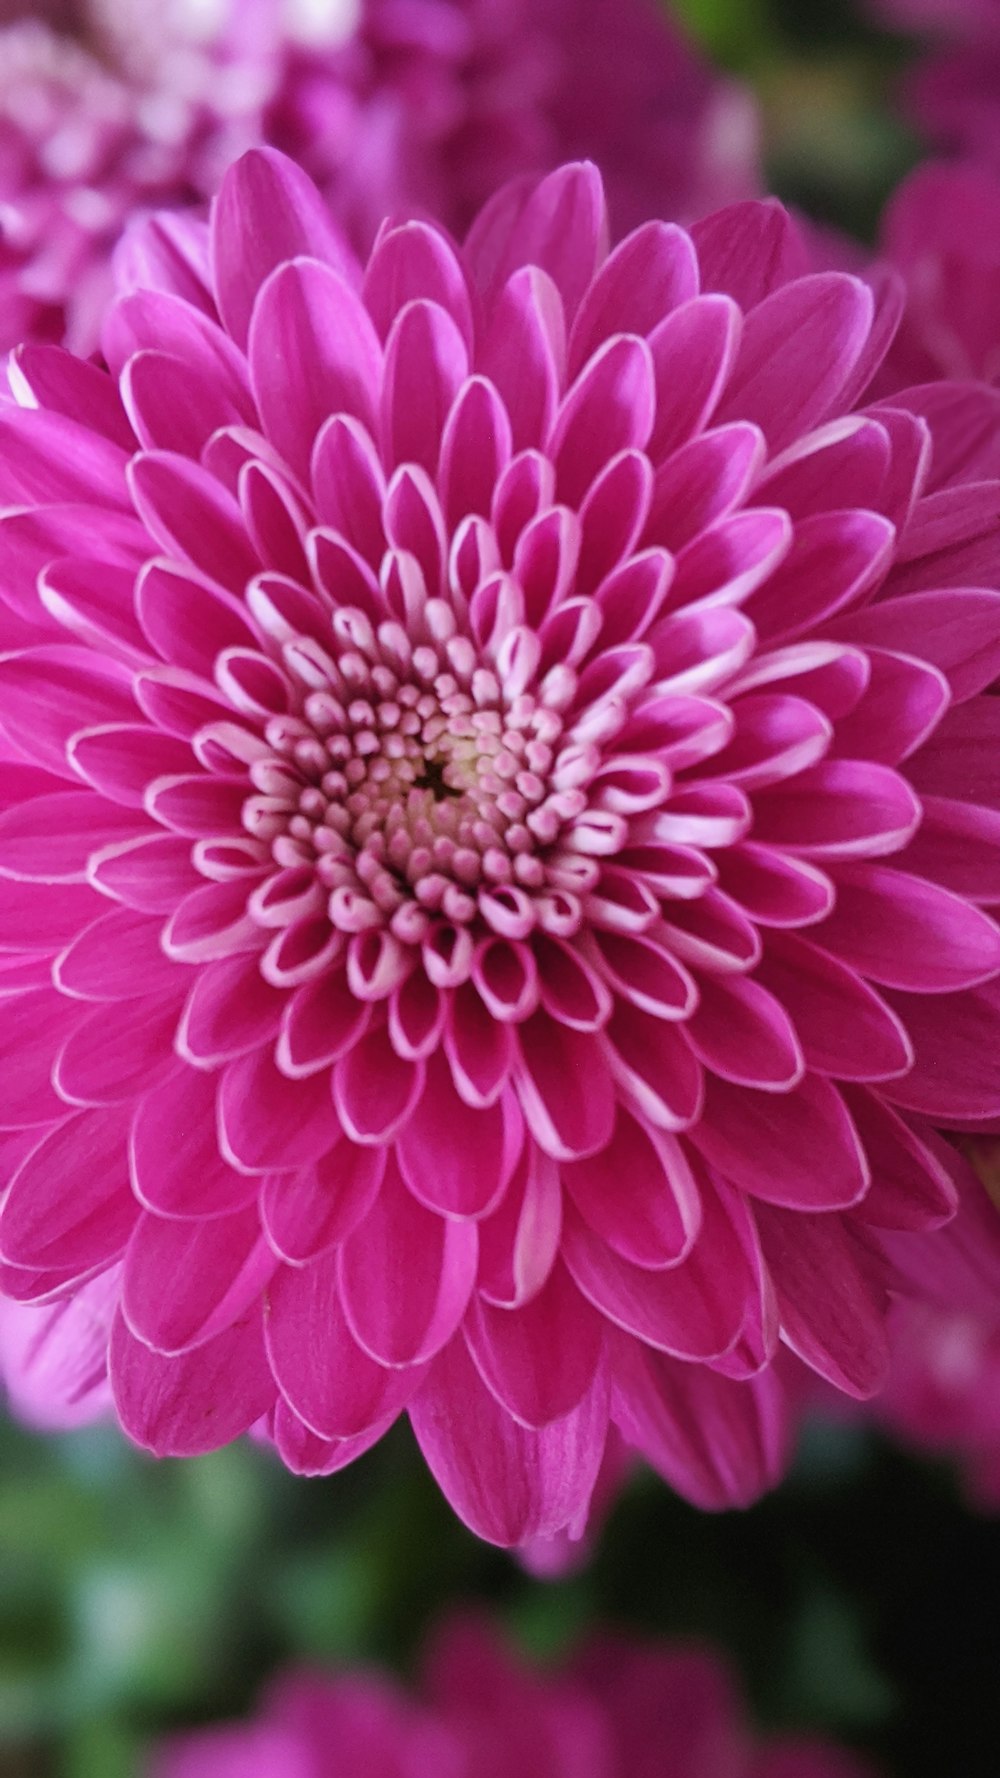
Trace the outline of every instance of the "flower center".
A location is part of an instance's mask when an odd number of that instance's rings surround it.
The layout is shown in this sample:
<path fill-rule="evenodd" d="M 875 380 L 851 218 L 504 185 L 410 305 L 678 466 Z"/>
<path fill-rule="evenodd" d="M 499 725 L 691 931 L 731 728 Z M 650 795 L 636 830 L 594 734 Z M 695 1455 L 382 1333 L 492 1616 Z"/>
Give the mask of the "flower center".
<path fill-rule="evenodd" d="M 436 922 L 465 927 L 479 921 L 508 937 L 526 937 L 536 925 L 569 934 L 583 922 L 581 898 L 597 879 L 596 865 L 578 847 L 571 827 L 588 805 L 584 784 L 591 767 L 564 738 L 562 716 L 540 693 L 503 684 L 497 668 L 483 664 L 473 643 L 444 622 L 415 644 L 396 623 L 373 624 L 357 609 L 341 609 L 332 621 L 339 648 L 331 654 L 309 638 L 286 645 L 285 663 L 300 691 L 296 709 L 268 721 L 263 735 L 269 751 L 249 768 L 255 791 L 243 807 L 244 826 L 267 845 L 283 882 L 255 895 L 253 907 L 272 928 L 278 907 L 287 907 L 288 919 L 315 918 L 324 904 L 331 924 L 347 935 L 386 925 L 403 943 L 422 943 Z"/>

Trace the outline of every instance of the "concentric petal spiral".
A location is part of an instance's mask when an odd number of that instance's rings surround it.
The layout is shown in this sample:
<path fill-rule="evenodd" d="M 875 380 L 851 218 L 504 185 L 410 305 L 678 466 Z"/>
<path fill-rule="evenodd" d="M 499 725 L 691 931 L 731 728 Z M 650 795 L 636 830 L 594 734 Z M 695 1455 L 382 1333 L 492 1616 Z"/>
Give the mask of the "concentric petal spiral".
<path fill-rule="evenodd" d="M 975 461 L 986 391 L 959 384 L 856 409 L 890 334 L 895 299 L 843 274 L 797 275 L 799 242 L 776 206 L 738 206 L 686 232 L 652 222 L 610 255 L 596 173 L 574 165 L 484 211 L 462 251 L 421 221 L 386 230 L 362 275 L 301 172 L 265 150 L 238 163 L 217 201 L 201 305 L 165 286 L 124 295 L 104 330 L 109 375 L 48 350 L 18 355 L 24 406 L 0 412 L 3 622 L 0 871 L 8 1185 L 0 1218 L 3 1287 L 21 1302 L 63 1301 L 116 1267 L 110 1373 L 124 1427 L 157 1452 L 204 1451 L 261 1421 L 293 1469 L 329 1472 L 371 1445 L 405 1408 L 437 1479 L 470 1525 L 513 1544 L 581 1525 L 611 1419 L 675 1484 L 706 1506 L 752 1498 L 783 1458 L 779 1340 L 847 1392 L 871 1394 L 885 1373 L 884 1307 L 976 1181 L 931 1127 L 1000 1117 L 1000 932 L 986 909 L 1000 900 L 1000 716 L 988 690 L 1000 664 L 996 486 Z"/>

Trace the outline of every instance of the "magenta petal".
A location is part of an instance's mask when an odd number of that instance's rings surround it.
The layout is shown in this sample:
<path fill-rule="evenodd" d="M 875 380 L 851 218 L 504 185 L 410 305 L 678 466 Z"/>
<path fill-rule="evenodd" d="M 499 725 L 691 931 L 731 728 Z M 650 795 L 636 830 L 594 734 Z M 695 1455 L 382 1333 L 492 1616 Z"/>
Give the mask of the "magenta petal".
<path fill-rule="evenodd" d="M 784 1091 L 801 1079 L 806 1065 L 798 1031 L 780 997 L 767 992 L 759 982 L 737 975 L 706 976 L 701 983 L 698 1005 L 684 1029 L 694 1054 L 714 1073 L 731 1082 L 768 1091 Z"/>
<path fill-rule="evenodd" d="M 759 1266 L 753 1265 L 724 1204 L 716 1193 L 707 1189 L 703 1197 L 703 1221 L 700 1234 L 687 1258 L 671 1268 L 653 1271 L 632 1265 L 608 1248 L 567 1205 L 563 1241 L 563 1257 L 580 1290 L 608 1319 L 650 1345 L 681 1358 L 702 1361 L 717 1359 L 734 1347 L 759 1289 Z"/>
<path fill-rule="evenodd" d="M 476 1534 L 503 1547 L 515 1546 L 538 1536 L 551 1536 L 584 1515 L 597 1477 L 607 1433 L 607 1385 L 599 1381 L 576 1410 L 538 1432 L 522 1427 L 499 1405 L 479 1377 L 462 1341 L 456 1339 L 439 1357 L 409 1411 L 414 1431 L 428 1466 L 457 1513 Z"/>
<path fill-rule="evenodd" d="M 888 991 L 886 997 L 897 1010 L 917 1052 L 915 1064 L 903 1079 L 886 1083 L 883 1094 L 893 1102 L 947 1125 L 955 1120 L 980 1122 L 1000 1115 L 1000 1060 L 993 1032 L 1000 1005 L 1000 985 L 992 982 L 961 992 L 930 997 Z"/>
<path fill-rule="evenodd" d="M 484 1299 L 503 1307 L 515 1307 L 530 1300 L 542 1287 L 558 1255 L 562 1225 L 562 1189 L 558 1166 L 530 1142 L 525 1143 L 511 1182 L 498 1208 L 478 1225 L 479 1240 L 478 1290 Z"/>
<path fill-rule="evenodd" d="M 410 1190 L 427 1208 L 449 1217 L 480 1217 L 492 1210 L 508 1183 L 521 1145 L 523 1126 L 510 1095 L 490 1107 L 471 1109 L 456 1093 L 447 1064 L 439 1052 L 429 1059 L 422 1094 L 396 1141 L 396 1150 L 400 1171 Z"/>
<path fill-rule="evenodd" d="M 945 888 L 972 901 L 989 903 L 1000 901 L 1000 813 L 971 803 L 929 796 L 923 796 L 923 822 L 906 850 L 905 861 L 907 868 L 931 879 Z"/>
<path fill-rule="evenodd" d="M 63 882 L 84 881 L 91 856 L 116 842 L 122 842 L 134 835 L 138 824 L 130 812 L 100 803 L 87 789 L 34 796 L 0 812 L 0 875 L 36 882 Z"/>
<path fill-rule="evenodd" d="M 324 1439 L 356 1438 L 376 1425 L 389 1423 L 406 1406 L 426 1376 L 424 1365 L 393 1369 L 376 1362 L 359 1348 L 346 1323 L 339 1296 L 337 1259 L 331 1257 L 317 1261 L 301 1271 L 280 1267 L 268 1291 L 265 1335 L 271 1368 L 279 1388 L 294 1411 L 317 1436 Z"/>
<path fill-rule="evenodd" d="M 703 290 L 727 292 L 746 310 L 753 309 L 772 293 L 803 274 L 807 266 L 806 246 L 791 216 L 775 199 L 732 204 L 695 223 L 691 231 L 698 253 Z"/>
<path fill-rule="evenodd" d="M 972 986 L 1000 972 L 1000 931 L 992 920 L 957 895 L 903 871 L 872 863 L 837 870 L 837 904 L 822 929 L 822 944 L 873 980 L 904 990 L 937 993 Z"/>
<path fill-rule="evenodd" d="M 853 1240 L 846 1220 L 832 1216 L 791 1215 L 762 1205 L 757 1213 L 760 1236 L 776 1292 L 783 1337 L 805 1362 L 851 1396 L 865 1398 L 876 1392 L 884 1380 L 889 1359 L 885 1329 L 886 1295 L 865 1264 L 865 1250 Z"/>
<path fill-rule="evenodd" d="M 706 1367 L 685 1365 L 653 1351 L 627 1335 L 616 1340 L 612 1357 L 612 1417 L 626 1438 L 667 1481 L 698 1508 L 709 1511 L 748 1506 L 781 1478 L 791 1456 L 789 1413 L 784 1387 L 772 1369 L 749 1381 L 733 1381 Z"/>
<path fill-rule="evenodd" d="M 192 1456 L 216 1449 L 245 1433 L 272 1405 L 276 1393 L 264 1347 L 261 1314 L 257 1311 L 195 1351 L 174 1359 L 154 1352 L 133 1337 L 119 1312 L 111 1332 L 110 1367 L 115 1403 L 124 1431 L 137 1443 L 158 1456 Z"/>
<path fill-rule="evenodd" d="M 170 995 L 177 985 L 176 968 L 165 956 L 160 945 L 160 921 L 124 908 L 115 908 L 87 925 L 53 963 L 53 979 L 64 993 L 87 1000 L 109 1002 L 138 998 L 161 989 Z"/>
<path fill-rule="evenodd" d="M 279 1072 L 269 1052 L 260 1050 L 225 1066 L 218 1088 L 219 1142 L 225 1157 L 238 1171 L 252 1174 L 291 1171 L 312 1165 L 336 1145 L 341 1133 L 330 1099 L 328 1082 L 322 1075 L 302 1081 L 291 1080 Z"/>
<path fill-rule="evenodd" d="M 269 1044 L 278 1033 L 286 998 L 262 979 L 257 958 L 242 956 L 205 965 L 198 972 L 181 1015 L 176 1042 L 178 1053 L 197 1067 L 213 1067 Z"/>
<path fill-rule="evenodd" d="M 443 1347 L 462 1320 L 475 1279 L 478 1245 L 475 1225 L 470 1221 L 449 1221 L 423 1208 L 406 1188 L 394 1162 L 390 1162 L 380 1194 L 368 1215 L 349 1236 L 340 1250 L 341 1296 L 348 1325 L 361 1347 L 379 1362 L 390 1366 L 422 1363 Z"/>
<path fill-rule="evenodd" d="M 671 1136 L 645 1125 L 620 1106 L 613 1139 L 599 1155 L 563 1166 L 562 1179 L 577 1208 L 593 1232 L 606 1242 L 611 1249 L 633 1265 L 654 1270 L 668 1267 L 685 1258 L 701 1227 L 701 1201 L 697 1183 L 682 1146 Z"/>
<path fill-rule="evenodd" d="M 887 599 L 840 619 L 831 628 L 832 633 L 851 641 L 906 653 L 912 652 L 918 638 L 920 658 L 938 667 L 948 678 L 954 696 L 961 700 L 987 689 L 1000 672 L 1000 595 L 993 591 L 956 589 L 939 592 L 930 591 L 903 598 Z"/>
<path fill-rule="evenodd" d="M 131 1332 L 153 1350 L 167 1356 L 188 1352 L 216 1337 L 247 1314 L 259 1299 L 278 1262 L 262 1236 L 255 1205 L 234 1215 L 195 1222 L 163 1219 L 143 1211 L 128 1243 L 122 1279 L 122 1312 Z M 165 1279 L 171 1280 L 170 1289 L 163 1289 Z"/>
<path fill-rule="evenodd" d="M 130 1001 L 124 1014 L 110 1018 L 105 1007 L 97 1007 L 78 1023 L 54 1055 L 52 1074 L 58 1092 L 71 1105 L 109 1105 L 126 1103 L 138 1092 L 156 1085 L 173 1061 L 172 1043 L 178 1014 L 177 1000 L 168 996 Z"/>
<path fill-rule="evenodd" d="M 282 1461 L 293 1474 L 310 1477 L 330 1475 L 353 1462 L 379 1441 L 387 1429 L 385 1422 L 380 1422 L 357 1438 L 344 1440 L 321 1440 L 304 1425 L 283 1397 L 279 1397 L 273 1410 L 272 1421 L 275 1448 Z"/>
<path fill-rule="evenodd" d="M 215 1124 L 217 1083 L 214 1077 L 180 1065 L 161 1085 L 143 1094 L 136 1107 L 130 1138 L 130 1163 L 133 1188 L 140 1202 L 158 1216 L 183 1220 L 230 1215 L 253 1201 L 258 1191 L 258 1181 L 228 1167 L 219 1153 Z"/>
<path fill-rule="evenodd" d="M 539 1012 L 517 1028 L 521 1059 L 514 1077 L 525 1116 L 538 1144 L 556 1159 L 572 1159 L 601 1150 L 610 1138 L 614 1119 L 614 1089 L 597 1040 L 589 1034 L 576 1032 Z"/>
<path fill-rule="evenodd" d="M 605 262 L 587 291 L 575 320 L 570 343 L 570 375 L 574 375 L 610 335 L 625 332 L 647 336 L 667 314 L 698 295 L 699 279 L 697 258 L 689 236 L 674 225 L 654 220 L 633 231 Z"/>
<path fill-rule="evenodd" d="M 604 1320 L 580 1294 L 563 1267 L 557 1264 L 540 1292 L 529 1303 L 517 1308 L 502 1308 L 476 1298 L 464 1328 L 466 1340 L 479 1373 L 503 1409 L 524 1426 L 541 1429 L 576 1409 L 592 1386 L 604 1351 Z"/>
<path fill-rule="evenodd" d="M 46 1135 L 14 1172 L 0 1215 L 0 1253 L 8 1263 L 34 1270 L 51 1269 L 81 1276 L 118 1258 L 140 1212 L 128 1187 L 126 1160 L 126 1123 L 120 1112 L 94 1111 L 73 1117 Z M 60 1189 L 68 1175 L 74 1180 L 72 1194 Z"/>
<path fill-rule="evenodd" d="M 868 1186 L 869 1174 L 861 1144 L 837 1089 L 819 1076 L 809 1075 L 787 1094 L 765 1094 L 709 1077 L 703 1116 L 689 1138 L 720 1173 L 755 1198 L 804 1210 L 845 1208 L 861 1200 Z"/>
<path fill-rule="evenodd" d="M 353 414 L 370 427 L 374 420 L 373 394 L 381 379 L 382 352 L 376 331 L 360 299 L 341 277 L 318 261 L 299 259 L 274 271 L 256 297 L 249 337 L 249 355 L 253 387 L 264 430 L 280 454 L 301 477 L 308 471 L 314 442 L 322 425 L 332 413 Z"/>
<path fill-rule="evenodd" d="M 271 270 L 305 252 L 350 275 L 353 269 L 350 255 L 312 181 L 289 159 L 265 147 L 248 152 L 229 169 L 215 203 L 212 222 L 212 260 L 216 296 L 226 328 L 240 345 L 246 340 L 254 297 Z"/>
<path fill-rule="evenodd" d="M 871 293 L 864 283 L 840 273 L 821 273 L 796 280 L 766 298 L 745 319 L 741 345 L 717 419 L 749 419 L 760 425 L 775 453 L 827 415 L 855 365 L 870 331 L 873 309 Z"/>
<path fill-rule="evenodd" d="M 0 660 L 0 720 L 5 731 L 16 736 L 18 749 L 43 767 L 65 778 L 76 778 L 67 761 L 67 745 L 77 730 L 109 723 L 125 722 L 136 713 L 123 667 L 82 648 L 60 644 L 29 649 Z"/>
<path fill-rule="evenodd" d="M 387 341 L 382 402 L 382 429 L 387 466 L 408 462 L 416 463 L 433 475 L 437 469 L 443 430 L 455 396 L 469 374 L 468 352 L 463 337 L 447 312 L 434 303 L 422 300 L 411 303 L 400 314 Z"/>
<path fill-rule="evenodd" d="M 770 936 L 758 977 L 789 1014 L 809 1069 L 841 1079 L 887 1080 L 903 1075 L 912 1064 L 913 1054 L 903 1026 L 878 995 L 857 973 L 804 937 L 793 933 L 776 933 Z"/>
<path fill-rule="evenodd" d="M 418 1100 L 423 1086 L 424 1067 L 398 1055 L 392 1046 L 386 1026 L 381 1024 L 367 1031 L 337 1063 L 333 1077 L 333 1099 L 344 1127 L 356 1142 L 378 1144 L 388 1141 L 405 1123 Z"/>
<path fill-rule="evenodd" d="M 958 1154 L 932 1132 L 922 1129 L 919 1135 L 874 1092 L 862 1087 L 847 1086 L 842 1091 L 867 1155 L 872 1174 L 872 1185 L 854 1214 L 858 1220 L 879 1228 L 923 1230 L 943 1225 L 952 1219 L 959 1203 L 954 1174 L 957 1167 L 965 1168 Z"/>
<path fill-rule="evenodd" d="M 238 593 L 263 565 L 250 545 L 237 503 L 201 466 L 171 452 L 158 451 L 136 455 L 129 464 L 130 485 L 136 510 L 159 545 L 168 553 L 190 563 L 212 579 Z"/>
<path fill-rule="evenodd" d="M 587 163 L 565 165 L 539 181 L 532 180 L 522 187 L 507 187 L 484 207 L 466 238 L 465 251 L 481 289 L 491 298 L 508 277 L 521 266 L 538 266 L 550 276 L 558 288 L 571 320 L 607 249 L 607 221 L 602 183 L 596 167 Z"/>
<path fill-rule="evenodd" d="M 309 1172 L 293 1175 L 282 1173 L 266 1177 L 260 1191 L 260 1213 L 265 1233 L 275 1252 L 292 1266 L 305 1265 L 341 1243 L 370 1211 L 379 1192 L 386 1167 L 387 1150 L 362 1148 L 344 1139 Z"/>
<path fill-rule="evenodd" d="M 482 347 L 477 356 L 477 366 L 496 388 L 509 418 L 510 433 L 515 450 L 541 446 L 547 440 L 562 386 L 566 349 L 564 313 L 558 290 L 538 267 L 527 266 L 514 273 L 496 301 Z"/>

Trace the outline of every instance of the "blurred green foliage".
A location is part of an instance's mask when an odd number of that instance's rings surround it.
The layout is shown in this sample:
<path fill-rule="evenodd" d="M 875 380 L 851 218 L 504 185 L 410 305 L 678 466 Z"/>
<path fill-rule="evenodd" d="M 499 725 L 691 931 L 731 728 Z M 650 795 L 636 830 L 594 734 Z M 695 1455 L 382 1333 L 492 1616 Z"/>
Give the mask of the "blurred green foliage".
<path fill-rule="evenodd" d="M 475 1542 L 451 1516 L 403 1429 L 353 1469 L 327 1481 L 297 1481 L 252 1442 L 188 1463 L 152 1463 L 107 1428 L 46 1440 L 0 1425 L 0 1776 L 8 1778 L 134 1778 L 150 1738 L 175 1726 L 246 1711 L 273 1668 L 288 1661 L 381 1662 L 407 1672 L 430 1620 L 457 1602 L 487 1602 L 524 1647 L 543 1660 L 556 1655 L 598 1621 L 617 1622 L 642 1633 L 711 1637 L 732 1653 L 762 1724 L 823 1730 L 877 1752 L 897 1778 L 996 1778 L 1000 1717 L 996 1638 L 987 1636 L 983 1605 L 1000 1586 L 1000 1537 L 994 1525 L 965 1513 L 947 1475 L 907 1460 L 854 1427 L 812 1427 L 788 1485 L 748 1514 L 703 1515 L 685 1506 L 652 1476 L 640 1473 L 612 1516 L 593 1562 L 560 1582 L 537 1583 L 506 1555 Z"/>

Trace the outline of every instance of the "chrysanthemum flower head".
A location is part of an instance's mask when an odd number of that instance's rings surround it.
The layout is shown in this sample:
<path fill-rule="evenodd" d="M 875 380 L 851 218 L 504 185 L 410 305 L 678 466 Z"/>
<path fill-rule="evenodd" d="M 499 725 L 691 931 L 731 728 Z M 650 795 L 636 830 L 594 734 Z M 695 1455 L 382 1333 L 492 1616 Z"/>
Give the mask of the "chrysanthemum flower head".
<path fill-rule="evenodd" d="M 376 1673 L 289 1672 L 274 1684 L 254 1719 L 176 1737 L 153 1752 L 152 1778 L 254 1778 L 266 1771 L 269 1778 L 339 1778 L 343 1772 L 377 1772 L 387 1778 L 476 1778 L 512 1778 L 525 1770 L 549 1773 L 555 1778 L 647 1778 L 669 1769 L 690 1778 L 862 1778 L 869 1769 L 832 1744 L 807 1738 L 756 1740 L 745 1723 L 735 1685 L 724 1661 L 709 1647 L 648 1645 L 607 1635 L 593 1638 L 567 1670 L 537 1674 L 506 1650 L 490 1622 L 465 1616 L 439 1626 L 427 1652 L 417 1698 Z"/>
<path fill-rule="evenodd" d="M 118 1414 L 131 1435 L 158 1452 L 201 1452 L 261 1419 L 292 1468 L 327 1472 L 351 1460 L 407 1409 L 429 1465 L 463 1517 L 483 1535 L 510 1544 L 582 1523 L 611 1418 L 667 1477 L 704 1505 L 751 1498 L 782 1463 L 780 1391 L 769 1369 L 780 1338 L 847 1391 L 872 1392 L 885 1370 L 886 1229 L 922 1230 L 952 1215 L 963 1166 L 928 1126 L 997 1116 L 1000 932 L 982 907 L 1000 899 L 997 700 L 982 695 L 1000 661 L 996 486 L 980 473 L 979 391 L 936 388 L 855 413 L 893 315 L 843 273 L 798 276 L 796 238 L 777 206 L 738 206 L 693 230 L 649 223 L 609 255 L 600 178 L 584 165 L 500 194 L 459 249 L 424 222 L 388 228 L 362 271 L 300 170 L 260 150 L 226 177 L 207 244 L 155 225 L 133 247 L 133 288 L 106 320 L 107 373 L 51 348 L 25 348 L 13 376 L 23 406 L 0 410 L 2 464 L 0 720 L 6 735 L 0 861 L 6 1191 L 0 1216 L 3 1289 L 20 1300 L 60 1299 L 121 1265 L 109 1359 Z"/>

